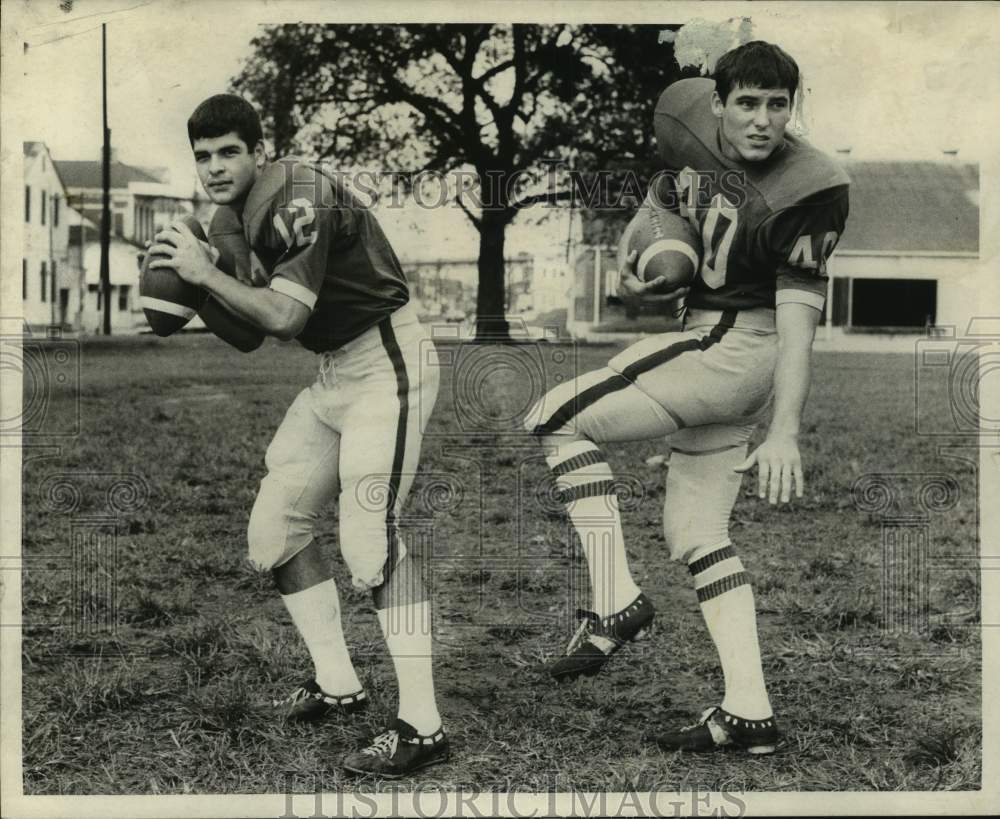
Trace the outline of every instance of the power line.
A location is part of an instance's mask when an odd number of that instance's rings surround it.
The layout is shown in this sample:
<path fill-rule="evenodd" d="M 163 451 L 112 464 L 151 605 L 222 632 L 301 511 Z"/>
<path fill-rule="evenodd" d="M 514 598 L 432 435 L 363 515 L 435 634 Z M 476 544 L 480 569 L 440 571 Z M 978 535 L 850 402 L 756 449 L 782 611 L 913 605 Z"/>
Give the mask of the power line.
<path fill-rule="evenodd" d="M 78 16 L 71 21 L 64 21 L 60 20 L 38 27 L 41 28 L 55 25 L 64 26 L 97 16 L 107 19 L 113 15 L 117 15 L 150 5 L 152 3 L 148 1 L 136 4 L 127 8 L 111 11 L 102 11 Z M 25 40 L 24 45 L 25 52 L 30 48 L 36 48 L 63 40 L 75 37 L 95 30 L 101 27 L 103 22 L 92 27 L 68 34 L 58 36 L 48 40 L 33 44 Z"/>
<path fill-rule="evenodd" d="M 42 42 L 33 44 L 26 41 L 24 43 L 24 50 L 27 51 L 31 48 L 38 48 L 50 44 L 82 35 L 99 29 L 104 24 L 99 24 L 92 27 L 76 32 L 59 36 Z"/>
<path fill-rule="evenodd" d="M 111 10 L 103 10 L 86 14 L 79 14 L 71 21 L 67 21 L 57 20 L 53 22 L 41 24 L 39 27 L 46 27 L 54 25 L 60 25 L 64 22 L 74 22 L 95 17 L 108 17 L 112 15 L 119 14 L 133 10 L 140 7 L 152 4 L 152 0 L 145 0 L 145 1 L 123 9 Z M 72 0 L 70 0 L 70 5 L 72 5 Z"/>

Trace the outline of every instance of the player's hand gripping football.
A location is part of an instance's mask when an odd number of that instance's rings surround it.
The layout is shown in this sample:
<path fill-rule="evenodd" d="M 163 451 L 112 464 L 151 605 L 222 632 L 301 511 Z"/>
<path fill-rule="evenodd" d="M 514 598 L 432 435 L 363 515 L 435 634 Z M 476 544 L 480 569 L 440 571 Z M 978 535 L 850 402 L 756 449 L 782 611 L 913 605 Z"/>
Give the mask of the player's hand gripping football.
<path fill-rule="evenodd" d="M 742 464 L 735 468 L 735 472 L 744 473 L 750 470 L 756 464 L 758 471 L 758 487 L 757 492 L 760 499 L 767 497 L 771 505 L 790 502 L 793 484 L 796 497 L 801 498 L 803 494 L 804 480 L 800 453 L 797 441 L 793 436 L 768 436 L 762 444 L 750 454 Z"/>
<path fill-rule="evenodd" d="M 186 225 L 181 222 L 176 222 L 155 235 L 155 243 L 149 247 L 149 253 L 162 254 L 163 258 L 155 259 L 149 264 L 151 268 L 163 267 L 174 269 L 180 278 L 194 285 L 202 286 L 215 269 L 205 244 L 198 239 Z"/>
<path fill-rule="evenodd" d="M 638 254 L 635 250 L 627 255 L 620 273 L 618 293 L 625 306 L 626 314 L 629 318 L 635 318 L 639 313 L 639 309 L 642 304 L 657 304 L 674 301 L 683 297 L 689 292 L 690 287 L 682 285 L 678 286 L 673 285 L 663 276 L 647 281 L 640 280 L 636 273 Z"/>

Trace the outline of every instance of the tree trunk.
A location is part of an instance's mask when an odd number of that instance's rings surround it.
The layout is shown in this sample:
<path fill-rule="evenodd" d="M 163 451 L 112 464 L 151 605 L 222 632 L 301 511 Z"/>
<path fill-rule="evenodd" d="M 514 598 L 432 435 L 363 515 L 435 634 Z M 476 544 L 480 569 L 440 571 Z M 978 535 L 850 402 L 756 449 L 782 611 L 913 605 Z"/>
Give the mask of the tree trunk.
<path fill-rule="evenodd" d="M 510 340 L 508 323 L 506 319 L 505 268 L 504 251 L 505 233 L 509 220 L 502 212 L 484 210 L 479 227 L 480 239 L 478 264 L 477 323 L 476 342 L 501 342 Z"/>

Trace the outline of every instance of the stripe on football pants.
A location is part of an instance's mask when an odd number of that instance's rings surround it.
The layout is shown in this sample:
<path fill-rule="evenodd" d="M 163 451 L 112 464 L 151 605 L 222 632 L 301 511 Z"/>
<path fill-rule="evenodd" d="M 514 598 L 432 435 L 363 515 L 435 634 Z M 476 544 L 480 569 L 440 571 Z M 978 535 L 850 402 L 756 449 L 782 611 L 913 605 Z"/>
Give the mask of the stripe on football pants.
<path fill-rule="evenodd" d="M 632 385 L 639 376 L 685 352 L 694 351 L 704 351 L 718 343 L 735 322 L 737 311 L 728 310 L 723 313 L 718 324 L 712 327 L 708 334 L 699 339 L 690 339 L 674 343 L 627 366 L 621 372 L 583 391 L 555 410 L 548 420 L 536 426 L 532 432 L 537 436 L 553 434 L 563 427 L 574 417 L 607 395 Z"/>
<path fill-rule="evenodd" d="M 395 506 L 398 496 L 405 453 L 406 436 L 409 411 L 409 397 L 410 385 L 405 363 L 391 324 L 391 317 L 387 317 L 379 325 L 381 340 L 393 366 L 397 384 L 397 395 L 399 402 L 399 412 L 389 489 L 386 519 L 388 524 L 395 523 Z"/>
<path fill-rule="evenodd" d="M 389 583 L 400 562 L 399 555 L 398 532 L 396 526 L 396 508 L 403 469 L 409 412 L 409 399 L 410 383 L 404 359 L 393 330 L 390 316 L 378 324 L 382 344 L 392 364 L 396 378 L 399 408 L 392 465 L 387 493 L 386 522 L 387 557 L 383 573 L 383 583 L 373 590 L 373 597 L 376 609 L 381 610 L 391 605 L 411 604 L 426 599 L 425 590 L 417 572 L 415 577 L 408 573 L 399 579 L 409 589 L 402 594 L 402 599 L 389 600 L 391 588 L 399 585 Z M 399 597 L 399 589 L 392 592 L 394 598 Z"/>

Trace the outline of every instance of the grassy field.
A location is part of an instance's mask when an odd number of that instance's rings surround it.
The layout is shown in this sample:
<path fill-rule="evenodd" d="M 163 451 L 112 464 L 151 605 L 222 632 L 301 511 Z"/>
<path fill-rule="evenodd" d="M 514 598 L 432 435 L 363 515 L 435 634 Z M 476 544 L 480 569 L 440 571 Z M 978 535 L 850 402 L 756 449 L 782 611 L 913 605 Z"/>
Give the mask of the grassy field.
<path fill-rule="evenodd" d="M 721 674 L 685 568 L 667 561 L 660 528 L 664 468 L 644 461 L 666 450 L 662 441 L 609 446 L 606 453 L 626 489 L 624 524 L 634 574 L 660 610 L 654 635 L 622 653 L 599 677 L 556 688 L 542 666 L 565 646 L 586 580 L 581 554 L 547 492 L 546 471 L 534 443 L 515 433 L 516 417 L 541 384 L 527 376 L 520 356 L 536 356 L 534 348 L 453 348 L 404 524 L 418 537 L 434 591 L 438 698 L 454 747 L 453 762 L 428 771 L 433 782 L 499 790 L 884 790 L 977 789 L 981 781 L 980 672 L 975 462 L 939 452 L 939 442 L 913 435 L 914 362 L 911 356 L 817 354 L 813 392 L 803 427 L 808 493 L 788 509 L 770 509 L 745 490 L 734 513 L 733 540 L 755 582 L 766 674 L 786 741 L 773 758 L 669 755 L 658 751 L 650 738 L 660 727 L 686 723 L 721 696 Z M 368 597 L 354 592 L 338 559 L 348 639 L 374 707 L 358 717 L 307 730 L 261 716 L 260 703 L 282 695 L 309 673 L 308 657 L 267 577 L 251 571 L 245 560 L 245 528 L 268 442 L 292 398 L 312 377 L 315 359 L 296 345 L 272 343 L 244 357 L 208 336 L 167 339 L 137 338 L 82 346 L 81 384 L 51 384 L 43 428 L 73 430 L 79 412 L 79 435 L 37 440 L 60 448 L 24 450 L 23 674 L 24 782 L 27 794 L 236 793 L 282 791 L 295 773 L 295 791 L 354 788 L 337 763 L 394 715 L 395 680 Z M 920 513 L 921 482 L 930 474 L 949 475 L 958 494 L 951 509 L 927 514 L 924 585 L 916 584 L 927 613 L 917 629 L 891 631 L 883 616 L 882 592 L 917 563 L 883 560 L 883 534 L 916 532 L 912 517 L 885 523 L 877 487 L 892 484 L 898 494 L 884 514 L 904 516 Z M 617 347 L 579 349 L 580 370 L 601 365 Z M 859 503 L 850 491 L 857 480 L 874 473 L 891 473 Z M 548 382 L 573 364 L 546 348 Z M 948 413 L 944 388 L 926 396 L 933 412 Z M 333 510 L 321 534 L 336 549 Z"/>

